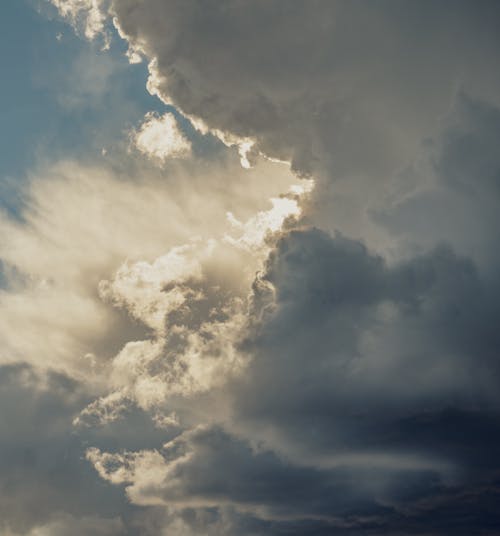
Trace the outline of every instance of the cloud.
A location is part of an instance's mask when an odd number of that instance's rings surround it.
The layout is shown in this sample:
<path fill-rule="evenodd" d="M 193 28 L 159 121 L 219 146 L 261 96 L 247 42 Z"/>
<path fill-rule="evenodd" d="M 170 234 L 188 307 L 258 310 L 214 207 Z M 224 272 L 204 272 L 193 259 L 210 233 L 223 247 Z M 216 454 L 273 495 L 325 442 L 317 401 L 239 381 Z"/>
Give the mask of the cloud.
<path fill-rule="evenodd" d="M 496 392 L 498 369 L 492 348 L 496 347 L 496 335 L 492 323 L 498 314 L 496 307 L 496 285 L 481 277 L 468 259 L 458 257 L 448 248 L 440 247 L 425 254 L 391 266 L 358 242 L 339 236 L 332 238 L 320 230 L 293 231 L 282 238 L 268 259 L 267 270 L 260 278 L 274 288 L 272 309 L 264 302 L 266 310 L 254 336 L 246 339 L 246 350 L 256 355 L 242 385 L 236 388 L 235 402 L 257 427 L 262 419 L 263 430 L 267 419 L 272 433 L 287 429 L 294 437 L 283 441 L 283 448 L 310 444 L 312 449 L 332 449 L 338 443 L 339 448 L 349 445 L 352 454 L 356 444 L 350 432 L 358 434 L 359 447 L 370 444 L 361 430 L 378 416 L 385 424 L 393 412 L 396 420 L 409 413 L 439 410 L 449 404 L 464 409 L 488 407 L 496 411 L 499 402 Z M 245 387 L 253 392 L 243 394 Z"/>
<path fill-rule="evenodd" d="M 262 250 L 262 246 L 268 234 L 275 233 L 281 229 L 285 220 L 290 217 L 298 217 L 301 212 L 297 200 L 292 197 L 283 196 L 279 198 L 271 198 L 272 209 L 265 211 L 260 211 L 253 217 L 244 223 L 236 219 L 231 212 L 227 212 L 227 217 L 230 224 L 235 230 L 240 232 L 240 236 L 236 239 L 228 233 L 225 237 L 225 241 L 237 247 L 247 250 L 255 252 Z"/>
<path fill-rule="evenodd" d="M 365 180 L 382 181 L 407 162 L 424 136 L 435 128 L 440 115 L 445 112 L 458 88 L 498 104 L 496 88 L 499 81 L 496 71 L 487 67 L 494 65 L 498 37 L 494 23 L 498 8 L 495 2 L 486 1 L 473 8 L 469 2 L 459 2 L 451 14 L 446 7 L 423 1 L 416 6 L 395 6 L 390 0 L 369 8 L 362 2 L 317 0 L 310 4 L 294 4 L 281 0 L 246 3 L 218 2 L 148 0 L 139 4 L 133 0 L 94 3 L 91 9 L 72 2 L 56 5 L 66 17 L 97 10 L 101 17 L 109 17 L 135 53 L 139 52 L 149 60 L 150 77 L 148 88 L 165 102 L 173 104 L 199 127 L 208 129 L 230 143 L 240 144 L 241 150 L 289 161 L 297 172 L 313 172 L 329 181 L 363 175 Z M 482 39 L 473 39 L 479 31 Z"/>
<path fill-rule="evenodd" d="M 93 516 L 81 518 L 76 518 L 63 514 L 60 518 L 43 525 L 33 528 L 28 534 L 28 536 L 63 536 L 69 533 L 79 536 L 89 536 L 93 535 L 100 536 L 116 536 L 124 533 L 125 528 L 122 523 L 118 518 L 112 519 L 105 519 Z"/>
<path fill-rule="evenodd" d="M 406 245 L 407 249 L 428 248 L 440 242 L 448 242 L 456 250 L 474 259 L 482 269 L 488 271 L 498 264 L 498 257 L 495 245 L 498 238 L 497 226 L 499 193 L 498 186 L 498 175 L 500 171 L 500 161 L 497 150 L 497 141 L 500 134 L 500 108 L 462 93 L 457 98 L 450 113 L 445 116 L 440 131 L 426 141 L 414 162 L 401 172 L 383 200 L 372 208 L 373 219 L 393 236 Z"/>
<path fill-rule="evenodd" d="M 291 529 L 309 533 L 319 526 L 338 534 L 378 527 L 386 533 L 417 533 L 423 522 L 432 528 L 439 518 L 435 511 L 439 504 L 451 508 L 473 489 L 492 486 L 498 467 L 496 450 L 486 438 L 499 434 L 498 366 L 490 348 L 496 347 L 496 332 L 487 326 L 487 318 L 496 318 L 497 298 L 468 259 L 458 257 L 445 246 L 391 266 L 358 242 L 311 228 L 287 232 L 279 239 L 255 285 L 254 305 L 242 339 L 232 344 L 252 357 L 243 373 L 214 386 L 205 398 L 197 395 L 182 403 L 170 395 L 166 406 L 182 413 L 179 435 L 159 449 L 112 453 L 91 447 L 87 455 L 103 479 L 124 486 L 132 503 L 145 506 L 168 505 L 173 515 L 179 516 L 186 510 L 216 509 L 224 518 L 224 508 L 233 508 L 236 520 L 248 517 L 266 524 L 261 533 L 278 534 L 293 522 Z M 468 498 L 470 518 L 461 529 L 465 533 L 479 523 L 482 494 Z M 215 415 L 211 412 L 220 396 L 231 409 Z M 274 290 L 263 302 L 257 299 L 261 286 Z M 163 378 L 154 389 L 167 388 L 169 381 Z M 134 375 L 135 358 L 124 368 Z M 439 522 L 454 526 L 452 520 L 444 515 Z"/>
<path fill-rule="evenodd" d="M 101 0 L 51 0 L 52 4 L 59 10 L 60 14 L 70 22 L 76 30 L 82 30 L 85 37 L 91 40 L 104 33 L 106 24 L 106 14 L 104 10 L 106 2 Z"/>
<path fill-rule="evenodd" d="M 174 394 L 188 397 L 216 389 L 244 371 L 249 357 L 238 347 L 247 330 L 250 287 L 256 270 L 269 250 L 272 238 L 280 229 L 286 216 L 299 215 L 297 200 L 284 197 L 273 201 L 273 207 L 267 212 L 263 211 L 240 226 L 241 236 L 236 238 L 225 236 L 223 241 L 210 240 L 204 245 L 197 241 L 171 250 L 151 263 L 141 261 L 132 265 L 123 264 L 110 281 L 102 280 L 99 285 L 101 297 L 116 307 L 125 309 L 129 314 L 149 328 L 151 335 L 147 340 L 129 341 L 111 361 L 110 376 L 115 392 L 91 404 L 81 415 L 100 416 L 103 423 L 113 416 L 118 418 L 124 407 L 124 399 L 131 400 L 145 410 L 155 410 L 155 420 L 177 425 L 177 419 L 157 412 Z"/>
<path fill-rule="evenodd" d="M 271 452 L 253 450 L 249 445 L 217 428 L 199 428 L 182 434 L 164 446 L 162 451 L 145 451 L 120 455 L 110 455 L 91 448 L 86 454 L 102 477 L 116 484 L 128 484 L 127 493 L 131 500 L 139 504 L 166 504 L 181 507 L 216 507 L 222 504 L 232 503 L 245 510 L 258 512 L 265 518 L 269 516 L 296 518 L 305 515 L 313 517 L 333 517 L 353 499 L 344 495 L 363 495 L 363 491 L 352 489 L 344 474 L 333 475 L 311 469 L 291 466 Z M 315 496 L 315 505 L 306 499 Z M 378 510 L 375 504 L 367 509 Z"/>
<path fill-rule="evenodd" d="M 5 534 L 61 534 L 62 527 L 74 527 L 74 534 L 89 534 L 92 526 L 98 535 L 101 525 L 100 517 L 117 518 L 124 507 L 120 495 L 103 489 L 82 461 L 84 450 L 80 437 L 74 435 L 71 425 L 72 417 L 78 412 L 80 407 L 95 396 L 95 386 L 86 385 L 58 373 L 37 370 L 25 364 L 3 366 L 0 369 L 0 398 L 2 409 L 0 420 L 0 431 L 2 439 L 0 446 L 0 533 Z M 103 519 L 102 524 L 102 534 L 112 534 L 111 527 L 117 528 L 120 522 Z M 86 521 L 77 518 L 89 516 Z"/>
<path fill-rule="evenodd" d="M 164 114 L 161 118 L 150 113 L 146 115 L 144 121 L 137 130 L 132 133 L 132 142 L 136 149 L 143 154 L 157 161 L 161 164 L 168 158 L 185 157 L 190 154 L 191 144 L 183 135 L 178 128 L 176 121 L 172 114 Z"/>
<path fill-rule="evenodd" d="M 487 490 L 478 488 L 475 493 L 459 499 L 459 490 L 447 492 L 440 485 L 439 478 L 433 470 L 404 469 L 380 470 L 368 464 L 365 468 L 342 467 L 319 470 L 311 467 L 293 465 L 262 448 L 256 448 L 216 427 L 202 427 L 182 434 L 158 450 L 119 454 L 108 454 L 92 448 L 86 454 L 103 478 L 116 484 L 125 485 L 127 494 L 132 502 L 143 505 L 168 505 L 162 525 L 167 531 L 171 524 L 182 527 L 187 534 L 197 534 L 202 532 L 228 534 L 275 534 L 331 534 L 348 535 L 360 533 L 375 534 L 402 534 L 418 534 L 421 527 L 438 530 L 442 522 L 464 534 L 480 520 L 477 497 L 486 498 Z M 458 502 L 466 506 L 470 516 L 465 525 L 458 526 L 447 513 L 437 514 L 440 508 L 445 510 Z M 488 522 L 495 523 L 496 515 L 488 508 Z M 397 504 L 407 503 L 400 511 Z"/>
<path fill-rule="evenodd" d="M 140 50 L 151 62 L 150 88 L 167 102 L 172 102 L 187 115 L 201 121 L 215 131 L 256 142 L 255 149 L 274 157 L 292 161 L 296 170 L 307 171 L 333 165 L 337 175 L 375 168 L 382 171 L 400 160 L 397 152 L 407 156 L 424 131 L 434 124 L 436 114 L 445 107 L 456 84 L 462 83 L 470 90 L 487 97 L 494 96 L 495 75 L 484 71 L 475 60 L 491 60 L 497 40 L 493 25 L 488 23 L 495 14 L 495 4 L 486 2 L 473 10 L 468 2 L 461 2 L 451 15 L 447 9 L 427 3 L 405 8 L 386 2 L 370 9 L 360 2 L 341 2 L 317 1 L 311 6 L 277 1 L 246 3 L 164 2 L 152 0 L 137 5 L 133 0 L 114 0 L 109 8 L 120 31 L 134 50 Z M 482 27 L 482 40 L 455 40 L 455 34 L 472 35 Z"/>
<path fill-rule="evenodd" d="M 409 3 L 312 0 L 306 3 L 260 0 L 254 2 L 130 0 L 51 2 L 91 39 L 109 35 L 111 19 L 129 48 L 129 58 L 149 61 L 148 90 L 183 116 L 181 129 L 171 113 L 148 115 L 131 135 L 136 150 L 103 167 L 64 162 L 32 180 L 19 221 L 1 216 L 3 362 L 24 360 L 46 371 L 52 367 L 62 370 L 48 389 L 31 386 L 31 401 L 39 401 L 40 391 L 51 400 L 60 383 L 71 382 L 61 398 L 61 445 L 71 430 L 85 439 L 75 449 L 86 469 L 66 468 L 67 474 L 90 475 L 89 491 L 100 481 L 107 499 L 82 511 L 52 483 L 46 464 L 42 466 L 42 490 L 52 498 L 49 517 L 38 514 L 24 524 L 15 507 L 8 520 L 13 530 L 56 530 L 72 522 L 112 531 L 119 527 L 144 534 L 310 535 L 495 534 L 500 521 L 492 505 L 498 497 L 500 415 L 498 349 L 499 345 L 498 222 L 499 132 L 497 3 L 457 2 L 453 9 L 430 2 Z M 50 457 L 60 452 L 48 437 L 28 444 L 49 445 Z M 29 505 L 32 473 L 20 485 Z M 290 187 L 298 176 L 315 180 Z M 84 391 L 74 402 L 69 392 Z"/>
<path fill-rule="evenodd" d="M 215 507 L 219 513 L 214 523 L 227 518 L 224 508 L 233 507 L 228 535 L 248 517 L 262 524 L 261 533 L 278 534 L 282 531 L 340 533 L 418 533 L 423 530 L 468 533 L 487 519 L 492 527 L 498 521 L 491 509 L 484 509 L 496 492 L 497 450 L 488 438 L 499 434 L 498 364 L 496 360 L 498 304 L 498 282 L 492 271 L 497 255 L 475 256 L 468 241 L 442 227 L 425 243 L 418 228 L 399 226 L 402 237 L 399 254 L 388 258 L 355 239 L 292 223 L 291 230 L 282 230 L 269 243 L 267 261 L 254 280 L 242 337 L 233 341 L 235 348 L 250 357 L 243 372 L 212 388 L 206 397 L 193 396 L 186 405 L 168 397 L 168 411 L 180 412 L 180 435 L 163 449 L 129 452 L 124 459 L 98 449 L 90 457 L 102 476 L 127 486 L 130 499 L 144 505 L 176 502 L 176 517 L 189 508 L 199 512 Z M 494 201 L 495 154 L 483 140 L 490 140 L 496 121 L 483 121 L 483 106 L 467 100 L 460 104 L 432 145 L 422 169 L 435 171 L 416 181 L 417 188 L 404 195 L 402 203 L 420 202 L 420 209 L 431 210 L 435 192 L 445 188 L 448 205 L 463 197 L 474 212 Z M 495 230 L 484 217 L 476 244 L 493 245 Z M 469 518 L 459 528 L 454 521 L 455 508 L 463 508 Z M 306 489 L 295 506 L 290 489 Z M 478 153 L 458 150 L 465 139 Z M 417 250 L 404 244 L 413 239 L 426 246 Z M 449 208 L 450 218 L 469 215 Z M 450 167 L 459 155 L 464 159 L 458 167 Z M 213 407 L 224 407 L 219 416 L 212 414 Z M 389 218 L 393 209 L 389 204 L 385 208 Z M 469 198 L 462 192 L 478 192 Z M 421 188 L 431 193 L 422 198 Z M 150 483 L 148 474 L 158 479 Z M 493 109 L 486 116 L 495 118 Z"/>
<path fill-rule="evenodd" d="M 195 235 L 205 240 L 224 235 L 228 227 L 226 212 L 230 211 L 244 221 L 257 210 L 266 208 L 270 196 L 277 195 L 295 180 L 284 165 L 263 162 L 253 170 L 241 170 L 237 158 L 221 161 L 192 163 L 162 170 L 131 167 L 130 173 L 142 175 L 142 179 L 136 180 L 119 169 L 66 161 L 34 174 L 23 195 L 24 205 L 18 220 L 4 214 L 0 215 L 1 256 L 6 279 L 0 292 L 2 307 L 0 326 L 4 343 L 1 355 L 3 362 L 29 361 L 70 370 L 88 370 L 91 361 L 82 358 L 88 354 L 111 358 L 127 340 L 127 330 L 139 336 L 145 331 L 98 296 L 99 281 L 109 279 L 126 259 L 134 267 L 128 275 L 124 266 L 116 284 L 127 285 L 132 292 L 134 277 L 149 277 L 155 270 L 161 273 L 161 260 L 151 266 L 144 259 L 156 259 L 173 247 L 190 241 Z M 222 178 L 226 172 L 232 175 L 231 185 Z M 228 255 L 226 259 L 230 265 L 240 261 Z M 136 292 L 136 299 L 145 302 L 148 298 Z M 160 275 L 155 285 L 169 281 Z M 144 316 L 137 319 L 149 326 Z"/>

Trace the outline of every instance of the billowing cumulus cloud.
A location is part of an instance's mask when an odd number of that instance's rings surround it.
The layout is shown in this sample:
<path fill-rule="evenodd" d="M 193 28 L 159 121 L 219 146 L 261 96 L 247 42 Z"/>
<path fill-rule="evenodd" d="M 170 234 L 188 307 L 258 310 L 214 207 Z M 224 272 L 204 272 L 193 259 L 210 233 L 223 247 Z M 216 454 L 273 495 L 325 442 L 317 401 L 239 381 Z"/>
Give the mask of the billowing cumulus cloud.
<path fill-rule="evenodd" d="M 301 535 L 494 535 L 498 533 L 500 402 L 498 237 L 500 112 L 496 2 L 459 1 L 453 4 L 345 1 L 50 0 L 60 14 L 84 38 L 101 41 L 104 49 L 119 45 L 131 63 L 145 62 L 144 88 L 157 98 L 158 109 L 124 130 L 106 154 L 37 166 L 21 193 L 18 213 L 0 215 L 0 395 L 4 409 L 0 493 L 0 531 L 13 536 L 74 534 L 200 536 Z"/>
<path fill-rule="evenodd" d="M 484 62 L 493 61 L 498 38 L 493 21 L 497 13 L 494 1 L 473 5 L 469 2 L 459 2 L 453 10 L 424 1 L 417 6 L 385 1 L 374 7 L 359 1 L 351 2 L 320 0 L 309 3 L 279 1 L 269 2 L 191 2 L 151 0 L 138 4 L 133 0 L 115 0 L 111 2 L 99 2 L 102 13 L 112 13 L 115 23 L 134 49 L 142 52 L 151 63 L 150 88 L 189 115 L 222 132 L 256 141 L 257 149 L 277 158 L 291 159 L 298 170 L 317 169 L 316 159 L 329 159 L 339 174 L 365 171 L 367 166 L 383 171 L 401 162 L 396 154 L 404 156 L 425 129 L 435 124 L 436 115 L 442 114 L 453 91 L 461 85 L 485 97 L 494 98 L 498 74 L 483 67 Z M 82 13 L 82 7 L 73 6 L 65 12 Z M 481 32 L 481 39 L 474 39 L 475 32 Z"/>

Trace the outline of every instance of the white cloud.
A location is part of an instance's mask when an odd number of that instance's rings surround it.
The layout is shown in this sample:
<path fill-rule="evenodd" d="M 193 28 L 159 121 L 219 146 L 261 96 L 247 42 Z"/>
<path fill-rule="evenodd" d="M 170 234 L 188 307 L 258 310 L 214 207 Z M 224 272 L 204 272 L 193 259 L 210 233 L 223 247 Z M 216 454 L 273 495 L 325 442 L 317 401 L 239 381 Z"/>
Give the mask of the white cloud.
<path fill-rule="evenodd" d="M 98 36 L 104 34 L 106 25 L 107 15 L 106 8 L 109 3 L 108 0 L 50 0 L 55 7 L 59 10 L 60 14 L 70 22 L 76 30 L 82 30 L 86 38 L 92 40 Z"/>
<path fill-rule="evenodd" d="M 260 251 L 265 253 L 267 251 L 265 247 L 265 240 L 267 236 L 280 230 L 287 217 L 298 217 L 301 212 L 297 200 L 283 196 L 279 198 L 271 198 L 272 208 L 267 211 L 260 211 L 253 217 L 246 222 L 242 222 L 235 218 L 230 211 L 227 215 L 228 221 L 235 231 L 241 235 L 235 238 L 228 234 L 225 237 L 226 242 L 233 245 L 247 250 L 256 252 Z"/>
<path fill-rule="evenodd" d="M 159 333 L 163 333 L 165 318 L 167 314 L 182 306 L 188 297 L 196 299 L 199 294 L 186 287 L 185 283 L 189 281 L 199 281 L 201 277 L 201 264 L 194 254 L 196 250 L 196 244 L 174 248 L 165 255 L 158 258 L 151 264 L 144 261 L 137 262 L 132 265 L 125 264 L 121 266 L 111 282 L 103 280 L 99 285 L 100 294 L 104 299 L 112 301 L 115 306 L 123 306 L 136 318 Z M 200 256 L 205 255 L 202 249 Z"/>
<path fill-rule="evenodd" d="M 179 129 L 175 117 L 170 113 L 166 113 L 162 116 L 158 116 L 153 113 L 148 113 L 144 121 L 137 130 L 132 131 L 131 138 L 133 146 L 141 153 L 155 160 L 160 164 L 164 164 L 167 159 L 185 157 L 189 155 L 191 151 L 191 144 Z"/>

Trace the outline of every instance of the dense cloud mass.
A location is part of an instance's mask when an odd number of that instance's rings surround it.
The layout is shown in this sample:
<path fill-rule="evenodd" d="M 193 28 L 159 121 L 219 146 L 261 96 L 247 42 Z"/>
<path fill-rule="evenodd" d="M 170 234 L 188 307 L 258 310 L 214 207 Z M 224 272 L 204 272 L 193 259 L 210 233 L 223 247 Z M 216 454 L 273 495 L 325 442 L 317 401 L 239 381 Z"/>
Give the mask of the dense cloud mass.
<path fill-rule="evenodd" d="M 2 410 L 0 421 L 0 533 L 12 536 L 106 535 L 231 536 L 495 535 L 499 533 L 500 467 L 500 257 L 498 253 L 500 193 L 500 94 L 498 6 L 495 1 L 430 2 L 295 0 L 51 0 L 52 7 L 85 38 L 99 41 L 103 55 L 115 39 L 126 46 L 130 63 L 148 62 L 148 90 L 166 109 L 149 113 L 107 153 L 38 166 L 22 193 L 18 215 L 0 213 L 0 399 Z"/>
<path fill-rule="evenodd" d="M 302 172 L 328 170 L 337 177 L 371 173 L 373 180 L 393 170 L 412 154 L 415 144 L 446 110 L 451 94 L 461 87 L 483 98 L 497 99 L 498 75 L 494 67 L 499 41 L 496 25 L 498 10 L 494 2 L 456 2 L 453 7 L 432 2 L 408 3 L 385 1 L 370 6 L 364 1 L 254 2 L 193 2 L 149 0 L 138 5 L 134 0 L 116 0 L 110 4 L 116 23 L 134 50 L 142 51 L 152 62 L 150 85 L 165 101 L 172 102 L 184 112 L 201 120 L 211 128 L 257 142 L 255 149 L 276 158 L 291 160 L 294 168 Z"/>

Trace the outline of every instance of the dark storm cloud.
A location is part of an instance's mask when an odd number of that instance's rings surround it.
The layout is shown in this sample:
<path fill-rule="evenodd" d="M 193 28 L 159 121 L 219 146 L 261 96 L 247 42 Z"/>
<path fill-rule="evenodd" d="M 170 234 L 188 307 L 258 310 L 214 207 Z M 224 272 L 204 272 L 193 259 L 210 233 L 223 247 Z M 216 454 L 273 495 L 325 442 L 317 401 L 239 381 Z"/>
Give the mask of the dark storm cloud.
<path fill-rule="evenodd" d="M 481 278 L 473 263 L 444 246 L 391 267 L 359 243 L 340 236 L 332 237 L 315 229 L 291 232 L 280 240 L 270 257 L 264 277 L 276 287 L 276 309 L 269 314 L 249 343 L 256 358 L 236 391 L 235 404 L 238 409 L 238 428 L 260 437 L 294 459 L 322 466 L 325 473 L 332 467 L 342 467 L 360 489 L 370 480 L 373 502 L 394 507 L 394 513 L 376 518 L 380 533 L 416 533 L 424 529 L 448 534 L 458 529 L 452 514 L 463 503 L 462 531 L 486 529 L 499 520 L 489 505 L 496 495 L 500 431 L 498 336 L 496 325 L 500 316 L 498 285 Z M 400 487 L 392 494 L 384 495 L 387 477 L 399 473 Z M 480 511 L 490 511 L 482 526 Z M 378 468 L 378 473 L 364 473 L 367 467 Z M 408 479 L 403 468 L 414 476 Z M 351 512 L 358 511 L 354 500 Z"/>
<path fill-rule="evenodd" d="M 244 427 L 300 459 L 329 464 L 355 464 L 367 457 L 372 467 L 382 463 L 381 452 L 393 458 L 385 467 L 413 462 L 405 456 L 416 455 L 424 475 L 426 462 L 439 475 L 435 481 L 422 482 L 422 488 L 409 481 L 393 503 L 394 513 L 376 519 L 375 528 L 364 527 L 362 533 L 388 534 L 494 534 L 500 523 L 494 504 L 498 497 L 500 426 L 499 396 L 500 372 L 498 323 L 500 316 L 500 282 L 498 278 L 498 187 L 500 183 L 499 112 L 496 108 L 461 94 L 445 121 L 440 134 L 426 141 L 416 163 L 399 176 L 394 183 L 399 192 L 378 211 L 375 218 L 401 239 L 405 259 L 389 262 L 358 241 L 312 229 L 295 230 L 282 237 L 268 259 L 265 273 L 257 280 L 256 289 L 270 282 L 275 289 L 274 310 L 263 299 L 264 319 L 248 342 L 256 357 L 235 398 Z"/>

